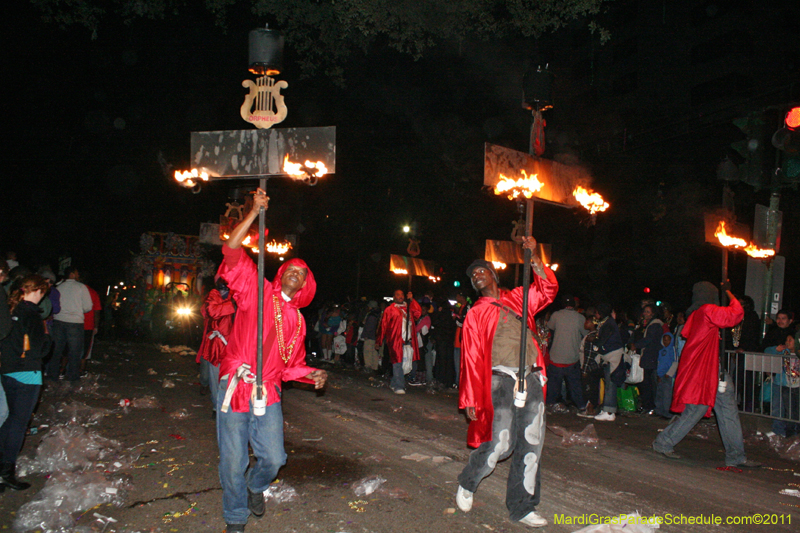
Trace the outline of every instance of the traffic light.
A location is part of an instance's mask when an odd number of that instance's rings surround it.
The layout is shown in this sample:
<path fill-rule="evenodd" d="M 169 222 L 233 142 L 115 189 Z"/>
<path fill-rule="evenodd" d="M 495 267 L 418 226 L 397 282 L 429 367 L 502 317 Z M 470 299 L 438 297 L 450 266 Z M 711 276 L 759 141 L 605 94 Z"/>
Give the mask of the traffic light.
<path fill-rule="evenodd" d="M 776 131 L 772 137 L 772 145 L 780 151 L 780 174 L 784 183 L 795 184 L 800 183 L 800 106 L 793 106 L 787 112 L 784 118 L 784 125 L 780 129 Z"/>
<path fill-rule="evenodd" d="M 758 111 L 736 119 L 732 123 L 745 134 L 745 139 L 734 142 L 730 145 L 744 160 L 738 167 L 738 174 L 740 180 L 756 187 L 761 187 L 768 184 L 769 173 L 765 173 L 764 163 L 765 131 L 766 133 L 764 114 Z"/>

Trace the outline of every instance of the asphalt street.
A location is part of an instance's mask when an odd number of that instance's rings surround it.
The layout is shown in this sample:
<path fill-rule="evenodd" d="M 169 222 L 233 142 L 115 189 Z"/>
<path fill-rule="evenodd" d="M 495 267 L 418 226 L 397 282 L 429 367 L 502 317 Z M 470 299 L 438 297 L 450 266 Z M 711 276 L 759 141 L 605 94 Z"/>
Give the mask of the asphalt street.
<path fill-rule="evenodd" d="M 199 383 L 194 354 L 165 351 L 152 344 L 99 342 L 81 387 L 53 386 L 44 391 L 19 463 L 32 487 L 26 491 L 0 494 L 0 530 L 26 531 L 22 526 L 42 520 L 29 530 L 58 531 L 175 532 L 222 531 L 221 490 L 217 474 L 218 453 L 209 395 Z M 262 519 L 251 518 L 246 531 L 362 533 L 377 532 L 451 532 L 522 531 L 531 529 L 508 520 L 504 502 L 508 465 L 503 463 L 480 485 L 471 513 L 458 511 L 454 500 L 457 476 L 468 457 L 465 417 L 458 411 L 456 392 L 412 387 L 404 397 L 393 394 L 382 378 L 347 369 L 331 369 L 327 389 L 319 393 L 303 385 L 287 386 L 283 395 L 287 465 L 282 469 Z M 547 532 L 576 532 L 592 521 L 634 512 L 667 520 L 658 530 L 669 532 L 796 531 L 800 520 L 800 499 L 779 492 L 798 488 L 800 464 L 781 457 L 755 433 L 768 430 L 769 422 L 752 417 L 743 418 L 749 458 L 764 462 L 765 468 L 739 471 L 723 470 L 724 456 L 713 419 L 703 422 L 676 450 L 685 458 L 672 461 L 653 452 L 649 445 L 667 421 L 647 416 L 621 415 L 612 423 L 580 419 L 572 412 L 548 413 L 548 429 L 542 461 L 542 502 L 537 510 L 550 521 Z M 600 440 L 592 445 L 564 445 L 556 431 L 581 432 L 592 422 Z M 90 508 L 67 508 L 71 496 L 84 493 L 87 485 L 98 480 L 105 499 L 91 500 Z M 56 482 L 66 481 L 64 471 L 77 471 L 61 493 L 53 491 Z M 716 517 L 723 522 L 718 526 L 687 523 Z M 753 521 L 778 522 L 752 526 Z"/>

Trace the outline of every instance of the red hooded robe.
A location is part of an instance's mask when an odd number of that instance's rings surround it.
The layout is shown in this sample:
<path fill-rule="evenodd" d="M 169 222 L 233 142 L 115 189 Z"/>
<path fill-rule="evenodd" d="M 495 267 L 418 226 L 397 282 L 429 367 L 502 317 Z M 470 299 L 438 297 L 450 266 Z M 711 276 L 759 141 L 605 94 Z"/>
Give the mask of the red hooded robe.
<path fill-rule="evenodd" d="M 720 346 L 719 329 L 733 327 L 742 320 L 744 313 L 740 303 L 734 297 L 726 308 L 711 304 L 704 305 L 690 314 L 682 331 L 682 336 L 687 339 L 681 353 L 679 365 L 674 384 L 671 411 L 683 412 L 686 404 L 709 406 L 705 416 L 710 416 L 716 399 L 719 376 L 719 354 Z"/>
<path fill-rule="evenodd" d="M 380 346 L 385 339 L 389 345 L 390 351 L 390 358 L 392 364 L 402 363 L 403 347 L 403 342 L 402 334 L 403 322 L 407 321 L 406 309 L 406 305 L 399 305 L 394 302 L 386 308 L 383 314 L 376 340 L 376 347 Z M 411 341 L 413 349 L 413 361 L 419 360 L 419 352 L 417 344 L 417 337 L 415 333 L 416 322 L 421 315 L 421 308 L 418 302 L 411 298 L 410 303 L 411 316 L 408 329 L 411 333 Z"/>
<path fill-rule="evenodd" d="M 264 285 L 263 348 L 263 362 L 262 375 L 267 394 L 267 406 L 279 402 L 282 381 L 314 382 L 304 377 L 315 370 L 305 364 L 305 347 L 306 323 L 298 310 L 312 302 L 316 289 L 315 278 L 305 262 L 295 258 L 281 265 L 272 283 Z M 237 315 L 224 357 L 220 364 L 220 376 L 233 375 L 242 364 L 249 364 L 253 373 L 257 371 L 258 277 L 256 264 L 243 252 L 243 248 L 233 249 L 223 244 L 225 259 L 219 270 L 219 276 L 227 281 L 231 297 L 237 302 Z M 281 279 L 286 269 L 293 263 L 307 270 L 306 284 L 286 303 L 281 295 Z M 275 311 L 273 303 L 273 295 L 277 296 L 283 318 L 283 336 L 287 347 L 294 341 L 293 347 L 285 364 L 280 355 L 275 331 Z M 248 412 L 252 386 L 242 380 L 237 385 L 231 400 L 231 409 L 235 412 Z"/>
<path fill-rule="evenodd" d="M 196 362 L 200 362 L 201 358 L 206 360 L 214 366 L 218 366 L 226 347 L 225 342 L 218 336 L 208 339 L 217 330 L 227 342 L 229 340 L 232 329 L 235 310 L 234 302 L 232 298 L 223 299 L 218 289 L 214 288 L 210 291 L 202 307 L 202 314 L 205 320 L 203 338 L 197 354 Z"/>
<path fill-rule="evenodd" d="M 485 442 L 491 441 L 494 411 L 492 401 L 491 383 L 492 371 L 492 346 L 501 308 L 491 303 L 496 301 L 489 297 L 481 297 L 472 307 L 467 314 L 462 331 L 461 366 L 459 393 L 459 408 L 476 407 L 477 420 L 470 422 L 467 437 L 468 446 L 476 447 Z M 536 275 L 529 289 L 528 300 L 528 329 L 536 332 L 535 315 L 540 311 L 552 303 L 558 291 L 558 283 L 553 272 L 545 266 L 546 279 Z M 501 288 L 499 302 L 521 316 L 522 312 L 523 288 L 519 287 L 509 291 Z M 536 365 L 542 367 L 541 374 L 545 375 L 545 362 L 543 354 L 534 337 L 538 355 Z"/>

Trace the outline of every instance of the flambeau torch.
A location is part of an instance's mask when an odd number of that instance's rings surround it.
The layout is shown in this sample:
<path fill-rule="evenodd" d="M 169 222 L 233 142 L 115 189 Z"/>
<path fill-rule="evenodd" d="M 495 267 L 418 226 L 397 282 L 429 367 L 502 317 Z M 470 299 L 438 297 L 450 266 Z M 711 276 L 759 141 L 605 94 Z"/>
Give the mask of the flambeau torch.
<path fill-rule="evenodd" d="M 546 186 L 538 178 L 537 174 L 528 174 L 524 169 L 520 171 L 522 177 L 515 179 L 509 178 L 500 173 L 499 179 L 494 188 L 494 193 L 498 195 L 505 195 L 509 200 L 526 201 L 525 237 L 532 237 L 532 228 L 534 195 L 542 190 Z M 527 394 L 525 387 L 525 371 L 527 356 L 527 344 L 526 340 L 528 319 L 528 295 L 531 278 L 531 271 L 530 266 L 533 251 L 524 247 L 524 253 L 523 286 L 522 325 L 517 393 L 514 402 L 516 407 L 523 407 L 525 403 Z M 598 194 L 579 185 L 573 190 L 572 196 L 580 204 L 594 217 L 596 213 L 606 211 L 610 205 Z"/>

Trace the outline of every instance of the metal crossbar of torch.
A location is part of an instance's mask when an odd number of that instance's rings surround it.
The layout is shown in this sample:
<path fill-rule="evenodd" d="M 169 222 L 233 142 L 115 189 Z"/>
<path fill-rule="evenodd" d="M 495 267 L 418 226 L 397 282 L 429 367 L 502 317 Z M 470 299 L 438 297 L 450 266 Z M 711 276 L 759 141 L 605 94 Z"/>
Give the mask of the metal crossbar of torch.
<path fill-rule="evenodd" d="M 515 180 L 500 173 L 500 179 L 495 186 L 494 193 L 498 195 L 505 195 L 508 199 L 521 201 L 525 197 L 527 205 L 526 209 L 525 236 L 530 237 L 532 233 L 533 207 L 533 198 L 536 193 L 541 191 L 545 186 L 538 178 L 537 174 L 528 175 L 525 170 L 521 170 L 522 177 Z M 520 341 L 520 350 L 518 382 L 518 391 L 515 397 L 515 406 L 523 407 L 526 401 L 525 376 L 527 340 L 528 308 L 528 293 L 531 280 L 531 269 L 528 267 L 523 269 L 523 278 L 522 329 Z M 603 212 L 609 208 L 609 204 L 603 200 L 600 195 L 581 186 L 577 186 L 573 193 L 573 197 L 594 216 L 599 212 Z M 524 252 L 524 265 L 531 265 L 532 251 L 526 248 Z"/>

